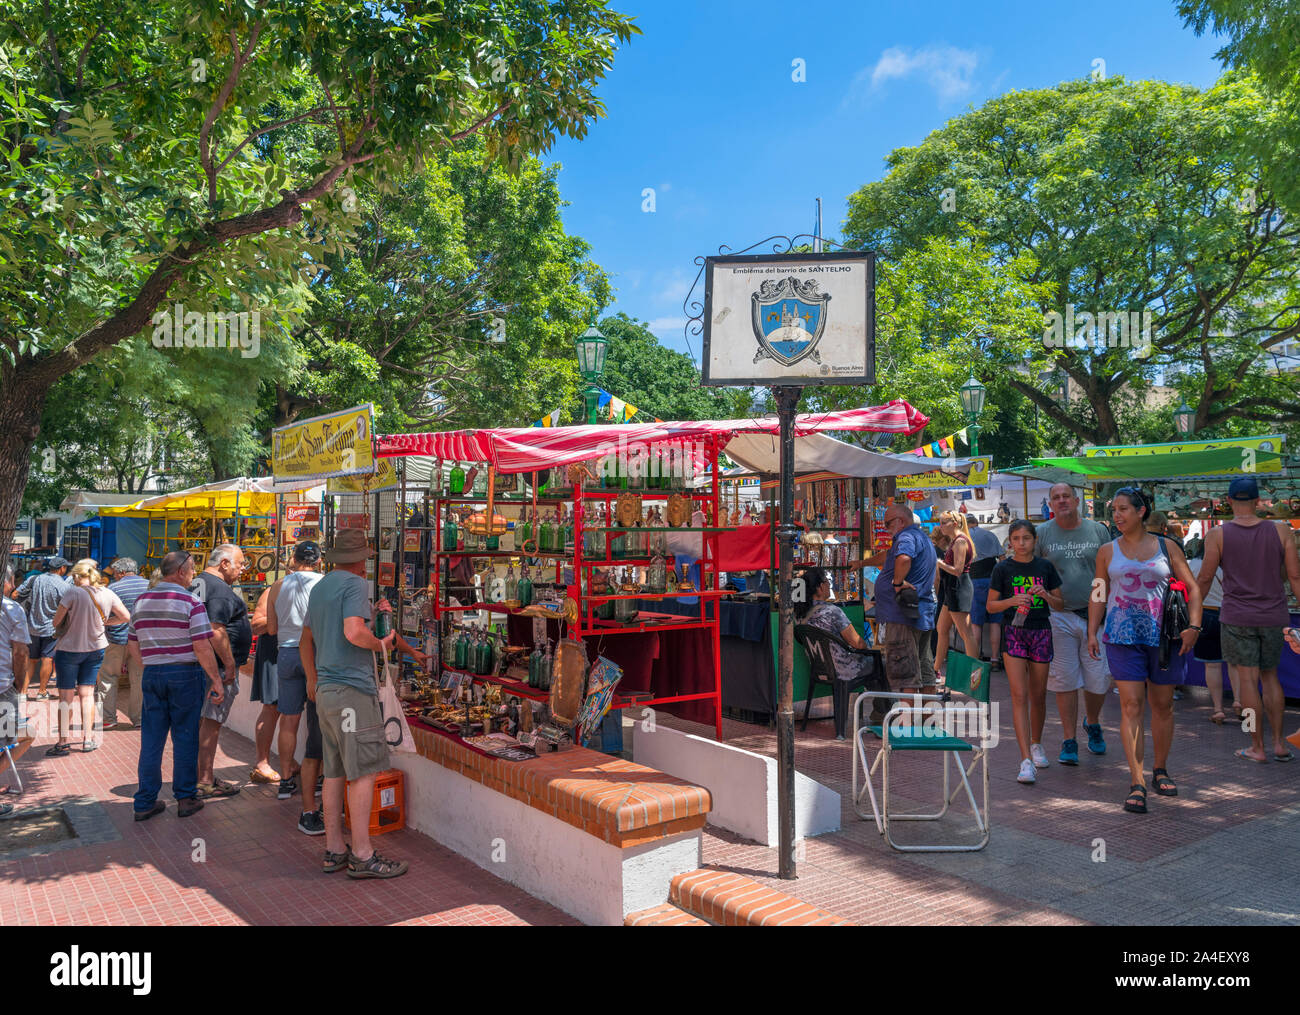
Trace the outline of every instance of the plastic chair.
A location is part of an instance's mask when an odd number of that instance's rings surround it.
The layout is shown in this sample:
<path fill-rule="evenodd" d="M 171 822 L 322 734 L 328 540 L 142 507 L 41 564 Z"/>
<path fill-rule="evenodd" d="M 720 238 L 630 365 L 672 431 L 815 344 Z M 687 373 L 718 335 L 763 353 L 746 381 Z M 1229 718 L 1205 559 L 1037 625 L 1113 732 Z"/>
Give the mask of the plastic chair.
<path fill-rule="evenodd" d="M 979 709 L 944 710 L 943 729 L 936 729 L 932 718 L 926 727 L 927 710 L 921 703 L 949 703 L 950 693 L 928 695 L 882 692 L 875 696 L 897 700 L 881 726 L 862 725 L 862 707 L 866 696 L 859 697 L 854 712 L 855 756 L 852 777 L 853 807 L 861 818 L 874 817 L 878 830 L 894 850 L 906 852 L 957 852 L 982 850 L 990 839 L 988 745 L 968 741 L 967 720 L 975 718 L 978 732 L 979 718 L 987 715 L 989 664 L 951 651 L 948 658 L 949 690 L 962 690 L 986 707 Z M 890 807 L 891 756 L 897 751 L 940 752 L 942 756 L 942 808 L 926 813 L 892 813 Z M 937 821 L 945 816 L 954 800 L 964 790 L 982 838 L 975 844 L 901 844 L 892 837 L 891 821 Z M 977 801 L 969 778 L 977 766 L 982 767 L 982 808 Z M 865 743 L 868 732 L 882 740 L 874 760 L 869 763 Z M 873 783 L 877 768 L 882 772 L 882 801 L 878 804 Z M 950 759 L 960 780 L 952 789 L 949 769 Z M 870 797 L 871 814 L 861 807 L 863 793 Z M 903 716 L 921 720 L 922 725 L 902 725 Z M 859 765 L 863 776 L 863 788 L 858 787 Z M 970 766 L 963 764 L 963 755 L 970 755 Z M 961 728 L 948 732 L 958 722 Z"/>
<path fill-rule="evenodd" d="M 858 650 L 850 647 L 839 635 L 808 624 L 796 624 L 794 632 L 795 638 L 804 649 L 809 663 L 809 678 L 804 720 L 801 729 L 806 730 L 815 689 L 818 684 L 827 683 L 832 688 L 836 739 L 846 739 L 845 733 L 850 694 L 854 689 L 885 687 L 883 663 L 879 650 L 873 649 Z M 853 680 L 838 679 L 832 650 L 834 644 L 857 656 L 867 656 L 871 661 L 871 667 Z"/>

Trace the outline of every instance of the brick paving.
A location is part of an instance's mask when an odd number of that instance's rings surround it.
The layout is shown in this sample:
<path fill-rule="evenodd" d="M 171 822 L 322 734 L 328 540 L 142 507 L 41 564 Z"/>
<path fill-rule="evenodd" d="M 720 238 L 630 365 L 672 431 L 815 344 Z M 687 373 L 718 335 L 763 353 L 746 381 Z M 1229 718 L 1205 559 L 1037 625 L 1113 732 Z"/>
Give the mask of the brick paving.
<path fill-rule="evenodd" d="M 1103 758 L 1083 752 L 1077 769 L 1058 766 L 1055 704 L 1050 695 L 1045 747 L 1053 763 L 1030 788 L 1015 783 L 1017 758 L 1004 677 L 994 674 L 1001 741 L 991 752 L 992 841 L 982 853 L 902 854 L 889 849 L 871 821 L 858 819 L 850 802 L 850 746 L 833 740 L 830 720 L 813 720 L 796 741 L 797 768 L 842 794 L 842 830 L 806 840 L 794 882 L 777 879 L 776 851 L 710 826 L 705 829 L 702 867 L 741 875 L 854 923 L 938 925 L 1029 924 L 1300 924 L 1300 871 L 1291 861 L 1300 824 L 1300 763 L 1252 765 L 1231 756 L 1247 740 L 1238 727 L 1208 723 L 1209 704 L 1193 698 L 1175 704 L 1175 742 L 1169 767 L 1181 790 L 1178 798 L 1151 797 L 1147 816 L 1121 812 L 1128 777 L 1118 741 L 1118 698 L 1110 696 L 1102 720 L 1110 750 Z M 376 838 L 382 851 L 411 861 L 411 872 L 391 885 L 318 873 L 323 839 L 303 836 L 295 828 L 300 800 L 276 801 L 272 786 L 249 786 L 237 797 L 210 802 L 197 816 L 180 821 L 165 783 L 166 813 L 138 825 L 130 814 L 140 733 L 107 731 L 100 751 L 49 760 L 41 740 L 20 763 L 27 794 L 15 801 L 20 810 L 66 805 L 81 840 L 49 847 L 39 856 L 0 856 L 0 924 L 409 924 L 436 925 L 573 924 L 574 920 L 410 829 Z M 896 771 L 896 790 L 904 807 L 927 799 L 929 758 L 907 756 Z M 216 766 L 220 777 L 245 781 L 254 754 L 251 742 L 224 731 Z M 724 739 L 737 747 L 773 754 L 776 738 L 769 728 L 724 720 Z M 911 822 L 897 831 L 907 841 L 922 841 L 935 827 Z M 943 834 L 958 836 L 966 811 L 939 822 Z M 664 724 L 702 734 L 703 728 L 661 715 Z M 1093 862 L 1097 839 L 1104 839 L 1106 861 Z M 1300 727 L 1300 712 L 1288 709 L 1287 728 Z M 202 839 L 207 861 L 195 862 L 196 837 Z"/>
<path fill-rule="evenodd" d="M 0 925 L 287 925 L 332 924 L 488 925 L 575 924 L 571 917 L 490 874 L 418 832 L 404 829 L 373 838 L 380 852 L 410 861 L 409 873 L 392 882 L 352 880 L 341 872 L 326 876 L 319 870 L 325 837 L 308 837 L 296 830 L 301 797 L 276 801 L 275 786 L 249 785 L 236 797 L 210 801 L 197 815 L 179 820 L 168 780 L 160 796 L 168 811 L 140 824 L 133 821 L 132 796 L 135 790 L 140 732 L 108 730 L 98 751 L 54 759 L 43 756 L 51 737 L 40 740 L 18 764 L 26 791 L 22 797 L 5 796 L 21 811 L 78 802 L 71 820 L 83 839 L 54 845 L 41 856 L 0 857 Z M 228 731 L 221 734 L 216 770 L 221 778 L 245 782 L 255 754 L 251 742 Z M 163 759 L 163 778 L 171 776 L 170 747 Z M 205 852 L 204 862 L 197 862 L 198 838 Z"/>
<path fill-rule="evenodd" d="M 1213 724 L 1203 688 L 1175 704 L 1175 738 L 1168 767 L 1180 790 L 1176 799 L 1150 794 L 1146 816 L 1121 811 L 1129 780 L 1120 742 L 1118 696 L 1111 694 L 1101 716 L 1109 751 L 1099 758 L 1088 753 L 1083 740 L 1078 768 L 1056 764 L 1061 739 L 1054 698 L 1050 693 L 1044 739 L 1051 764 L 1031 787 L 1015 782 L 1018 762 L 1005 676 L 994 673 L 993 697 L 999 702 L 999 744 L 990 751 L 991 842 L 982 852 L 954 854 L 900 853 L 889 848 L 871 820 L 859 819 L 851 804 L 850 744 L 833 740 L 832 721 L 811 720 L 806 733 L 796 732 L 796 768 L 842 795 L 842 830 L 805 840 L 795 881 L 777 879 L 777 851 L 708 825 L 704 836 L 703 866 L 743 874 L 852 921 L 867 924 L 1300 924 L 1300 869 L 1291 861 L 1300 829 L 1300 763 L 1255 765 L 1235 758 L 1232 751 L 1250 742 L 1239 726 Z M 895 754 L 894 786 L 903 809 L 938 799 L 938 758 Z M 898 841 L 960 841 L 969 820 L 969 807 L 952 811 L 939 823 L 896 823 L 891 830 Z M 724 719 L 723 735 L 728 744 L 775 756 L 775 730 Z M 704 727 L 660 715 L 661 723 L 687 732 L 708 735 Z M 1300 710 L 1287 709 L 1286 730 L 1300 729 Z M 1105 862 L 1094 861 L 1098 840 L 1104 840 Z M 1152 746 L 1148 733 L 1145 754 L 1149 784 Z"/>

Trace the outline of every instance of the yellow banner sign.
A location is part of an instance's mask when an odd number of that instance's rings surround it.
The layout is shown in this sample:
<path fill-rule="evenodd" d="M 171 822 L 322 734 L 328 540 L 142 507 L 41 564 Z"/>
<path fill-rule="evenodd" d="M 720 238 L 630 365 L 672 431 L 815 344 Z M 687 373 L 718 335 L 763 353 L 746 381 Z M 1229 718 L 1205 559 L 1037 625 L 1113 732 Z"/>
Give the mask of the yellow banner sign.
<path fill-rule="evenodd" d="M 272 471 L 277 481 L 296 480 L 315 480 L 372 473 L 376 467 L 373 452 L 373 404 L 366 405 L 306 420 L 272 430 Z"/>
<path fill-rule="evenodd" d="M 372 474 L 330 478 L 326 488 L 327 495 L 340 495 L 373 493 L 398 487 L 398 478 L 390 457 L 383 457 L 375 460 L 376 469 Z"/>
<path fill-rule="evenodd" d="M 969 466 L 969 474 L 964 476 L 961 471 L 940 469 L 931 472 L 898 477 L 896 487 L 901 490 L 914 490 L 977 487 L 988 487 L 991 468 L 991 457 L 979 457 L 971 460 Z"/>
<path fill-rule="evenodd" d="M 1082 452 L 1083 457 L 1121 457 L 1230 449 L 1248 449 L 1266 453 L 1282 454 L 1285 435 L 1274 435 L 1216 440 L 1193 440 L 1176 443 L 1098 447 L 1085 448 Z"/>

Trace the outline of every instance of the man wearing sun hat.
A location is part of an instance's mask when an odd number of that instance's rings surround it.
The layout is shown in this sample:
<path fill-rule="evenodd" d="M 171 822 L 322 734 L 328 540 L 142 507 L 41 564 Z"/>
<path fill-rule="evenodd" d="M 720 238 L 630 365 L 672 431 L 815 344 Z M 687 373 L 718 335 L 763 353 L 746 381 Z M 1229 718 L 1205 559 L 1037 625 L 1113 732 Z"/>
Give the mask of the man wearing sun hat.
<path fill-rule="evenodd" d="M 342 529 L 325 556 L 334 568 L 311 588 L 298 646 L 306 677 L 308 699 L 315 701 L 321 734 L 324 783 L 322 802 L 326 847 L 322 868 L 327 874 L 346 869 L 351 878 L 393 878 L 405 873 L 408 863 L 382 858 L 371 846 L 368 832 L 375 776 L 389 767 L 388 749 L 375 678 L 374 652 L 387 653 L 394 640 L 395 631 L 378 640 L 367 626 L 377 611 L 392 611 L 385 599 L 376 608 L 371 606 L 365 562 L 376 555 L 361 529 Z M 345 842 L 343 816 L 345 788 L 350 816 L 351 848 Z"/>
<path fill-rule="evenodd" d="M 1260 718 L 1261 704 L 1273 735 L 1272 760 L 1289 762 L 1292 758 L 1282 729 L 1285 701 L 1278 675 L 1284 632 L 1290 621 L 1286 594 L 1281 577 L 1284 571 L 1293 592 L 1300 599 L 1300 558 L 1288 524 L 1259 518 L 1256 512 L 1259 500 L 1258 486 L 1253 476 L 1242 476 L 1231 481 L 1228 496 L 1233 513 L 1232 520 L 1210 530 L 1205 539 L 1204 560 L 1198 578 L 1203 596 L 1212 583 L 1216 570 L 1222 569 L 1221 641 L 1224 660 L 1236 671 L 1243 712 L 1254 716 L 1250 747 L 1236 751 L 1239 758 L 1259 763 L 1267 762 L 1271 755 L 1265 752 Z"/>

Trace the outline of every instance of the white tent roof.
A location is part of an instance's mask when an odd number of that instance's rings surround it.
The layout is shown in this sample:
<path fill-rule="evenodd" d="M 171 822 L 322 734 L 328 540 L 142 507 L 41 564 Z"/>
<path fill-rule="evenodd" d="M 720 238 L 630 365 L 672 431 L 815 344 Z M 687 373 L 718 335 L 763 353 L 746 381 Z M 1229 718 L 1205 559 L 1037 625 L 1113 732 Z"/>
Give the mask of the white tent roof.
<path fill-rule="evenodd" d="M 873 452 L 823 434 L 816 433 L 794 438 L 796 475 L 818 472 L 830 472 L 849 477 L 870 477 L 912 475 L 933 471 L 942 466 L 960 468 L 965 459 L 938 460 L 907 455 L 887 455 Z M 749 472 L 771 475 L 779 473 L 780 440 L 777 435 L 762 433 L 742 433 L 734 436 L 725 448 L 725 454 Z"/>

